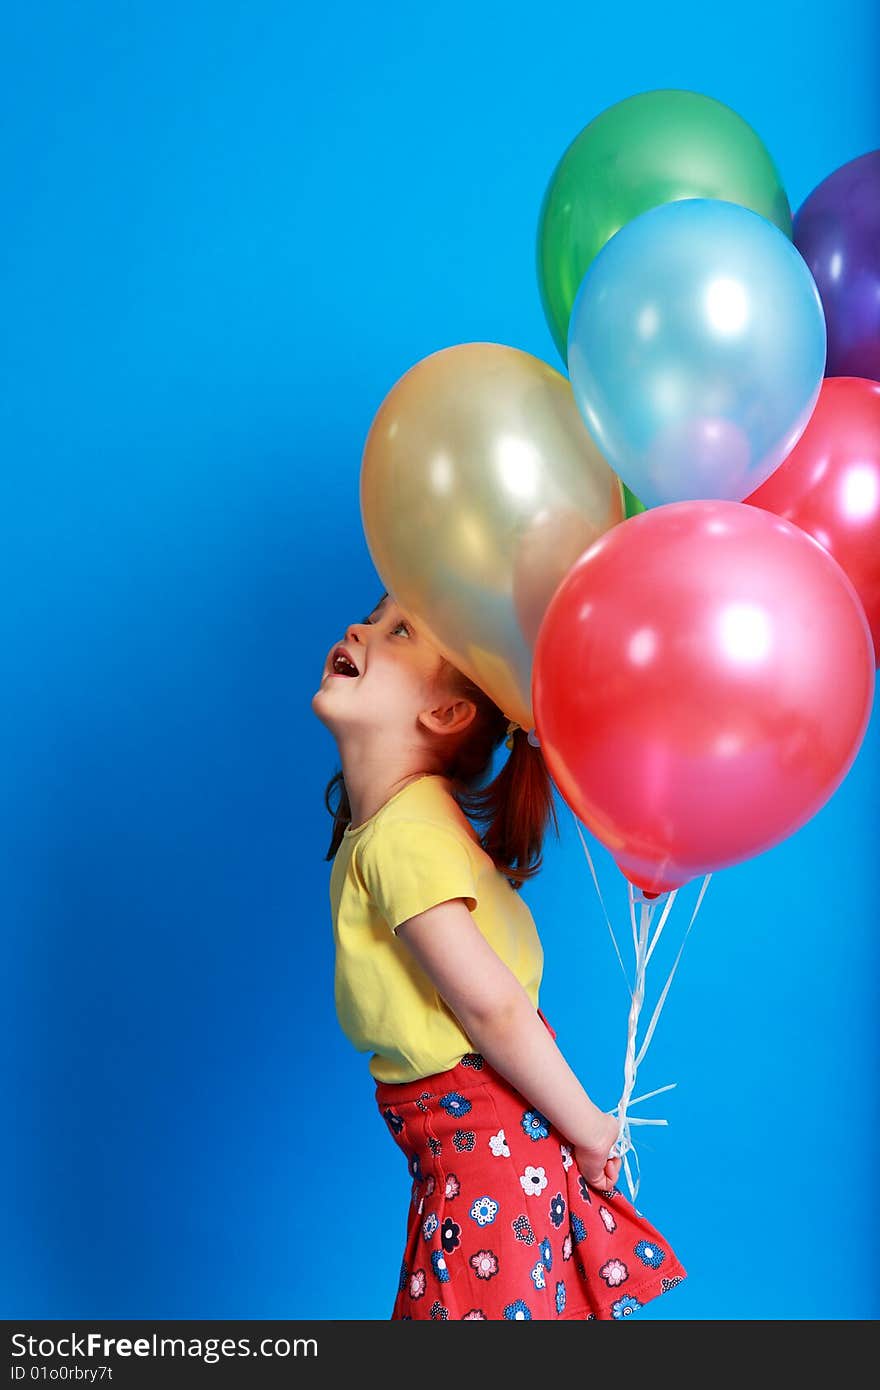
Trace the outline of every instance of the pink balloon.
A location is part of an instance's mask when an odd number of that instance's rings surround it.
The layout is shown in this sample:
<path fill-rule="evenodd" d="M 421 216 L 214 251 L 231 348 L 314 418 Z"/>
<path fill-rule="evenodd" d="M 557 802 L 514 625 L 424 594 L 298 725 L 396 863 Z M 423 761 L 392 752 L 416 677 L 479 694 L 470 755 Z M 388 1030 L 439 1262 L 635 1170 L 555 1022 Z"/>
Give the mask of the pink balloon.
<path fill-rule="evenodd" d="M 766 511 L 737 502 L 708 500 L 673 503 L 650 509 L 614 527 L 583 553 L 553 594 L 538 632 L 532 672 L 533 712 L 547 767 L 563 799 L 612 854 L 625 875 L 645 892 L 663 892 L 763 852 L 797 830 L 823 806 L 848 772 L 868 725 L 874 690 L 874 650 L 865 612 L 850 581 L 835 560 L 802 529 Z"/>
<path fill-rule="evenodd" d="M 815 409 L 799 442 L 765 483 L 745 499 L 749 504 L 759 506 L 799 525 L 833 555 L 853 583 L 865 609 L 871 627 L 875 650 L 875 665 L 880 664 L 880 382 L 862 378 L 824 378 Z"/>

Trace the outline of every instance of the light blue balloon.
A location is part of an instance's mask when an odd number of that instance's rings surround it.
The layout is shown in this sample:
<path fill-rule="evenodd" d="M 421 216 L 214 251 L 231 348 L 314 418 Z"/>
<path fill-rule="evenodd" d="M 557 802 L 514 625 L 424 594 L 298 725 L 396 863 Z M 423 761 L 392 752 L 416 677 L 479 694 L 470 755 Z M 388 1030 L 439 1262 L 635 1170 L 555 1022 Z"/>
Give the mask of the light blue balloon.
<path fill-rule="evenodd" d="M 748 209 L 722 200 L 686 199 L 654 207 L 628 222 L 605 244 L 583 277 L 570 318 L 567 361 L 573 391 L 585 423 L 609 464 L 646 507 L 697 498 L 745 499 L 770 476 L 791 450 L 805 428 L 816 403 L 825 368 L 826 328 L 820 297 L 809 269 L 793 243 L 772 223 Z"/>

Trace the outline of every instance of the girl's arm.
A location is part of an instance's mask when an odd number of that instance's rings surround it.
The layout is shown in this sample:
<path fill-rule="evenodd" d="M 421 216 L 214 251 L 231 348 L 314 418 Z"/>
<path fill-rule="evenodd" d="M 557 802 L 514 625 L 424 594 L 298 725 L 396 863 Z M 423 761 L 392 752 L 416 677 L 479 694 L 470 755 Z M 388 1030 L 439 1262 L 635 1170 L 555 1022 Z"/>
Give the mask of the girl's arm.
<path fill-rule="evenodd" d="M 436 905 L 398 925 L 397 933 L 448 1005 L 477 1051 L 561 1132 L 575 1148 L 578 1167 L 587 1181 L 598 1187 L 614 1186 L 621 1160 L 607 1158 L 619 1130 L 616 1119 L 596 1106 L 571 1070 L 521 984 L 483 937 L 464 901 L 459 898 Z"/>

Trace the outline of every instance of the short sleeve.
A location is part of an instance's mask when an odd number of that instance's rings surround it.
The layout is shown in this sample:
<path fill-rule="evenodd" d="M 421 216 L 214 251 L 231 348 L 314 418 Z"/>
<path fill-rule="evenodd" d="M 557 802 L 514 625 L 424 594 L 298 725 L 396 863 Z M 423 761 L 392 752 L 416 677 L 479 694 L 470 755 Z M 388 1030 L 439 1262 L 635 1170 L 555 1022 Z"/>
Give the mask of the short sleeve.
<path fill-rule="evenodd" d="M 395 931 L 402 922 L 448 899 L 463 898 L 472 912 L 478 905 L 473 865 L 466 848 L 455 834 L 429 822 L 397 820 L 378 825 L 361 848 L 360 871 L 368 892 L 390 927 Z"/>

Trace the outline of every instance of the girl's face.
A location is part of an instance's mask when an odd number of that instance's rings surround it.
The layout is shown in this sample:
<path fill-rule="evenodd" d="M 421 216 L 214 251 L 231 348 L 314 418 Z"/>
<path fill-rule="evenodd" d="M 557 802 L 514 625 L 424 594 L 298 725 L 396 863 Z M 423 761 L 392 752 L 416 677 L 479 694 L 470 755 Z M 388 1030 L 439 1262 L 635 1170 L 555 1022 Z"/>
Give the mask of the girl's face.
<path fill-rule="evenodd" d="M 433 685 L 443 660 L 440 652 L 429 640 L 418 632 L 389 594 L 385 596 L 367 617 L 348 626 L 342 643 L 334 644 L 327 656 L 320 686 L 312 700 L 312 709 L 334 735 L 359 731 L 379 732 L 386 730 L 399 738 L 402 729 L 416 731 L 420 722 L 424 733 L 433 730 L 433 712 L 444 708 L 444 694 Z M 356 669 L 356 674 L 337 660 L 342 647 Z"/>

